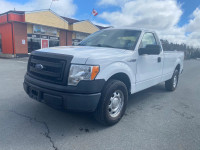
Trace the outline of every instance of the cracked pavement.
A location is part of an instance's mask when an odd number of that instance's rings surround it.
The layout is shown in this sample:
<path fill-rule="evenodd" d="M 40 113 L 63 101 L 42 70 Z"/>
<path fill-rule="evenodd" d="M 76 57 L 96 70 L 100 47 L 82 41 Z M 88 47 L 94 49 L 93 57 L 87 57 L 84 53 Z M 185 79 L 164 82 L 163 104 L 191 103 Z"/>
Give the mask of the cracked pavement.
<path fill-rule="evenodd" d="M 23 117 L 27 119 L 29 119 L 30 122 L 34 121 L 40 124 L 43 124 L 45 129 L 46 129 L 46 132 L 43 133 L 45 137 L 49 139 L 50 143 L 51 143 L 54 150 L 58 150 L 56 146 L 55 148 L 55 145 L 53 141 L 52 140 L 51 136 L 50 135 L 50 131 L 48 126 L 46 122 L 37 120 L 37 119 L 35 116 L 34 118 L 23 114 L 21 114 L 15 111 L 9 111 L 7 112 L 13 113 L 21 117 Z"/>
<path fill-rule="evenodd" d="M 130 96 L 127 110 L 124 117 L 117 125 L 110 127 L 105 127 L 99 124 L 93 119 L 91 114 L 85 113 L 72 113 L 51 108 L 45 105 L 29 98 L 23 90 L 23 78 L 26 71 L 27 58 L 21 58 L 19 59 L 0 59 L 0 149 L 5 150 L 79 150 L 148 150 L 200 150 L 200 64 L 200 60 L 193 60 L 185 61 L 184 71 L 180 78 L 178 89 L 174 92 L 169 92 L 165 91 L 163 83 L 138 93 Z"/>

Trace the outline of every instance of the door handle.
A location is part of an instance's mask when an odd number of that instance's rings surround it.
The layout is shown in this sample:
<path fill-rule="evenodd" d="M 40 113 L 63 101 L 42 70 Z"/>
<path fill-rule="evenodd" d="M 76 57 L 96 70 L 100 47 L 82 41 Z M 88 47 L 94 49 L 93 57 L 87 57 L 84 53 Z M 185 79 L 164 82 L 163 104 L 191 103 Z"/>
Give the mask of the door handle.
<path fill-rule="evenodd" d="M 157 61 L 159 62 L 157 63 L 161 62 L 161 57 L 158 57 Z"/>

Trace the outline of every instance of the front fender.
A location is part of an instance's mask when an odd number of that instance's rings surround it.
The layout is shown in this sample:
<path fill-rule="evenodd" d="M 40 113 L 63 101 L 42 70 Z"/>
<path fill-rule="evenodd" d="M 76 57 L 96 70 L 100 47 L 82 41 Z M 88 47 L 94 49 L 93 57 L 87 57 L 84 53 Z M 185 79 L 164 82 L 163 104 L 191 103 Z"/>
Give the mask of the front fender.
<path fill-rule="evenodd" d="M 119 73 L 124 73 L 129 77 L 131 84 L 131 88 L 133 83 L 134 85 L 135 83 L 135 77 L 136 67 L 136 63 L 129 63 L 127 64 L 123 62 L 115 62 L 113 63 L 103 67 L 102 70 L 100 67 L 100 71 L 96 78 L 97 79 L 104 79 L 106 81 L 111 77 L 116 74 Z M 131 90 L 132 92 L 132 87 Z"/>

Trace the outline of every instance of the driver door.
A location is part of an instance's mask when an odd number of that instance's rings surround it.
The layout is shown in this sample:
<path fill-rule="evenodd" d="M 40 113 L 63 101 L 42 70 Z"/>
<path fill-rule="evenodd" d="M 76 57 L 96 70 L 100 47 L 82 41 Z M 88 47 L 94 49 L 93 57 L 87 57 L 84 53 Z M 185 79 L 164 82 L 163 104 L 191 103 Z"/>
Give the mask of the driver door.
<path fill-rule="evenodd" d="M 139 55 L 138 57 L 137 64 L 136 83 L 136 89 L 138 89 L 137 91 L 141 90 L 156 84 L 160 82 L 162 73 L 162 66 L 161 53 L 159 54 L 147 54 Z M 141 48 L 146 48 L 147 45 L 158 45 L 158 43 L 155 37 L 154 33 L 148 32 L 146 33 L 145 33 L 140 44 L 140 46 L 138 50 Z"/>

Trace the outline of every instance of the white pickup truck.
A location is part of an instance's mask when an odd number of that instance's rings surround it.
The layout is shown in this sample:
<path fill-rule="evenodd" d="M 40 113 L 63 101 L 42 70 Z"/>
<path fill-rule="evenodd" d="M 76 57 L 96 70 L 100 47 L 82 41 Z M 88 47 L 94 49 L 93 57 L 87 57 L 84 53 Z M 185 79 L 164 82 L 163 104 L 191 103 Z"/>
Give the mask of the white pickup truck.
<path fill-rule="evenodd" d="M 35 51 L 31 53 L 28 63 L 27 72 L 24 81 L 24 88 L 27 94 L 32 98 L 54 107 L 60 107 L 69 110 L 94 112 L 95 118 L 101 123 L 107 125 L 112 125 L 118 122 L 123 116 L 127 106 L 129 95 L 153 86 L 161 82 L 165 82 L 166 89 L 173 92 L 177 86 L 180 73 L 183 71 L 183 67 L 184 53 L 180 52 L 163 52 L 162 46 L 155 32 L 141 29 L 119 28 L 112 28 L 99 31 L 91 35 L 81 42 L 80 42 L 78 46 L 67 46 L 48 48 Z"/>

